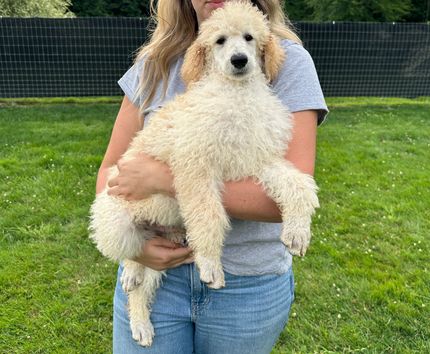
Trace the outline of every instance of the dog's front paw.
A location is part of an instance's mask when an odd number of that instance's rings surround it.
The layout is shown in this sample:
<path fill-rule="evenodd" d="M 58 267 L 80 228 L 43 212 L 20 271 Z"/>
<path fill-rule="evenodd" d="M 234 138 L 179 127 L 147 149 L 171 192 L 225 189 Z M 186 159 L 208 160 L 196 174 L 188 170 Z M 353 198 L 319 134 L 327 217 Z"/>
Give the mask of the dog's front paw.
<path fill-rule="evenodd" d="M 142 284 L 142 283 L 144 279 L 144 271 L 143 267 L 133 266 L 125 266 L 122 273 L 120 280 L 122 285 L 122 287 L 125 293 L 128 293 L 132 291 Z"/>
<path fill-rule="evenodd" d="M 218 289 L 225 286 L 224 274 L 221 262 L 218 260 L 210 259 L 196 254 L 195 258 L 195 262 L 198 267 L 201 281 L 207 283 L 207 286 L 214 289 Z"/>
<path fill-rule="evenodd" d="M 141 346 L 148 347 L 152 345 L 153 338 L 154 336 L 154 329 L 150 321 L 135 321 L 137 322 L 132 322 L 130 325 L 133 339 L 137 341 Z"/>
<path fill-rule="evenodd" d="M 311 237 L 311 231 L 310 229 L 311 221 L 310 217 L 290 217 L 283 221 L 283 228 L 281 237 L 281 241 L 286 245 L 292 255 L 304 256 L 309 245 Z"/>

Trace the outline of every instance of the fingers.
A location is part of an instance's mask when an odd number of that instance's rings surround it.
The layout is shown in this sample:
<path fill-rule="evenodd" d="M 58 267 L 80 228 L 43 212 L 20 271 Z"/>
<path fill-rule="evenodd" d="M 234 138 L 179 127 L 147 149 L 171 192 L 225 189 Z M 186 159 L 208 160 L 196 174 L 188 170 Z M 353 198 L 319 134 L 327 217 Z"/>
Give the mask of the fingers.
<path fill-rule="evenodd" d="M 114 186 L 116 187 L 108 188 L 107 190 L 107 194 L 111 196 L 120 196 L 120 190 L 118 186 Z"/>
<path fill-rule="evenodd" d="M 110 179 L 109 179 L 107 184 L 109 187 L 113 187 L 118 185 L 119 184 L 118 181 L 118 176 L 115 177 Z"/>
<path fill-rule="evenodd" d="M 168 258 L 169 256 L 170 261 L 175 263 L 180 260 L 182 261 L 189 257 L 192 253 L 192 251 L 190 248 L 186 247 L 178 247 L 180 248 L 172 249 L 166 249 Z"/>
<path fill-rule="evenodd" d="M 195 260 L 193 255 L 185 259 L 182 263 L 183 264 L 190 264 L 194 262 Z"/>
<path fill-rule="evenodd" d="M 188 264 L 193 262 L 193 255 L 192 250 L 188 247 L 184 247 L 176 243 L 162 237 L 157 236 L 144 243 L 141 254 L 133 260 L 140 263 L 145 266 L 158 271 L 162 271 L 167 269 L 176 267 L 182 264 Z"/>
<path fill-rule="evenodd" d="M 187 247 L 183 247 L 171 241 L 164 239 L 158 236 L 155 241 L 158 245 L 154 245 L 159 251 L 159 259 L 152 264 L 159 269 L 157 270 L 163 270 L 176 267 L 182 264 L 187 263 L 191 263 L 193 258 L 192 250 Z"/>
<path fill-rule="evenodd" d="M 155 237 L 148 241 L 146 241 L 154 246 L 169 248 L 174 249 L 181 247 L 182 246 L 178 244 L 165 238 L 159 236 L 155 236 Z"/>
<path fill-rule="evenodd" d="M 114 177 L 114 178 L 108 180 L 107 185 L 109 187 L 107 190 L 107 194 L 111 196 L 119 196 L 120 194 L 119 186 L 118 177 Z"/>
<path fill-rule="evenodd" d="M 194 257 L 189 255 L 184 257 L 183 257 L 176 259 L 176 260 L 169 263 L 168 262 L 167 268 L 174 268 L 184 264 L 190 264 L 194 262 Z"/>

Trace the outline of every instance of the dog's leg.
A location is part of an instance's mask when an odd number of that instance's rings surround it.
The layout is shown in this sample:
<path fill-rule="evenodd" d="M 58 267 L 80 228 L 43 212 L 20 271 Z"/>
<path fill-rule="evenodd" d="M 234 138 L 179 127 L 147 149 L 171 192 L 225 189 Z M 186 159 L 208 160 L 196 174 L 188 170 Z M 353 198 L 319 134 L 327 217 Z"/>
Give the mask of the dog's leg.
<path fill-rule="evenodd" d="M 144 280 L 145 268 L 142 264 L 128 259 L 126 259 L 123 263 L 124 266 L 122 274 L 120 279 L 124 292 L 128 293 L 132 291 L 142 284 L 143 280 Z"/>
<path fill-rule="evenodd" d="M 126 207 L 125 201 L 109 196 L 105 190 L 97 196 L 91 208 L 90 238 L 93 239 L 101 253 L 112 260 L 119 261 L 126 259 L 131 259 L 139 255 L 143 241 L 152 237 L 154 232 L 138 227 L 134 222 L 134 218 Z"/>
<path fill-rule="evenodd" d="M 160 285 L 163 272 L 156 271 L 144 266 L 143 282 L 136 288 L 132 291 L 128 293 L 130 325 L 133 339 L 143 346 L 151 346 L 154 335 L 154 329 L 150 319 L 150 309 L 154 298 L 155 292 Z"/>
<path fill-rule="evenodd" d="M 222 248 L 225 234 L 230 226 L 229 218 L 223 206 L 221 196 L 221 192 L 222 182 L 217 182 L 212 178 L 202 176 L 203 172 L 198 176 L 193 176 L 185 175 L 181 172 L 173 171 L 175 178 L 175 184 L 176 196 L 184 221 L 187 232 L 187 239 L 189 246 L 193 249 L 195 262 L 199 269 L 201 280 L 207 283 L 209 287 L 217 289 L 225 286 L 224 273 L 222 269 L 221 258 Z M 196 168 L 197 171 L 203 171 Z"/>
<path fill-rule="evenodd" d="M 156 224 L 171 227 L 178 227 L 182 226 L 182 221 L 176 199 L 159 194 L 155 194 L 149 198 L 134 202 L 133 206 L 134 222 L 141 225 Z"/>
<path fill-rule="evenodd" d="M 303 173 L 296 169 L 289 161 L 280 160 L 270 165 L 265 167 L 261 174 L 257 177 L 262 184 L 268 194 L 279 206 L 282 214 L 283 224 L 281 239 L 293 255 L 304 255 L 309 245 L 311 237 L 310 224 L 311 226 L 311 218 L 315 208 L 319 207 L 317 195 L 317 187 L 312 176 Z"/>

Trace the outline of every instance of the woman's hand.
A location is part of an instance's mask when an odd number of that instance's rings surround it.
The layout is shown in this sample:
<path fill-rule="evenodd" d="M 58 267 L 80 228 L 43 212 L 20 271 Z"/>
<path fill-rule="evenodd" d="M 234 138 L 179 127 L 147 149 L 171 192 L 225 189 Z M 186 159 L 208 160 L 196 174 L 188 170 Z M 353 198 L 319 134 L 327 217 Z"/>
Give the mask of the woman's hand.
<path fill-rule="evenodd" d="M 147 198 L 154 194 L 159 193 L 174 197 L 175 193 L 173 186 L 173 178 L 169 166 L 162 162 L 156 160 L 150 156 L 144 153 L 140 153 L 136 158 L 128 161 L 119 160 L 117 165 L 119 170 L 118 176 L 109 180 L 108 183 L 109 188 L 107 194 L 114 196 L 119 196 L 127 200 L 139 200 Z"/>
<path fill-rule="evenodd" d="M 160 271 L 176 267 L 183 264 L 188 264 L 194 261 L 191 249 L 180 245 L 162 237 L 157 236 L 145 242 L 140 256 L 133 260 L 155 270 Z"/>

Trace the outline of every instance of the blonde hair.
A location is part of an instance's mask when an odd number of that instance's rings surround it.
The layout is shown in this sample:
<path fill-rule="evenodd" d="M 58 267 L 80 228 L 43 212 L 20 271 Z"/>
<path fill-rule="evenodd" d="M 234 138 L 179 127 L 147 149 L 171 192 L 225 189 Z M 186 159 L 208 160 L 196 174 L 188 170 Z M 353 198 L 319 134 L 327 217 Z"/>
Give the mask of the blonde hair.
<path fill-rule="evenodd" d="M 170 67 L 177 58 L 185 53 L 197 36 L 198 32 L 198 21 L 191 0 L 158 0 L 157 10 L 155 7 L 155 0 L 151 0 L 150 4 L 151 8 L 151 19 L 155 27 L 151 37 L 149 43 L 143 45 L 139 50 L 135 60 L 137 62 L 144 58 L 143 74 L 140 81 L 138 95 L 145 93 L 145 98 L 141 108 L 142 112 L 147 107 L 154 97 L 159 83 L 163 82 L 163 92 L 166 92 L 169 75 Z M 266 15 L 269 21 L 272 32 L 280 38 L 293 40 L 301 45 L 301 40 L 294 31 L 293 27 L 284 12 L 279 0 L 249 0 L 261 11 Z"/>

